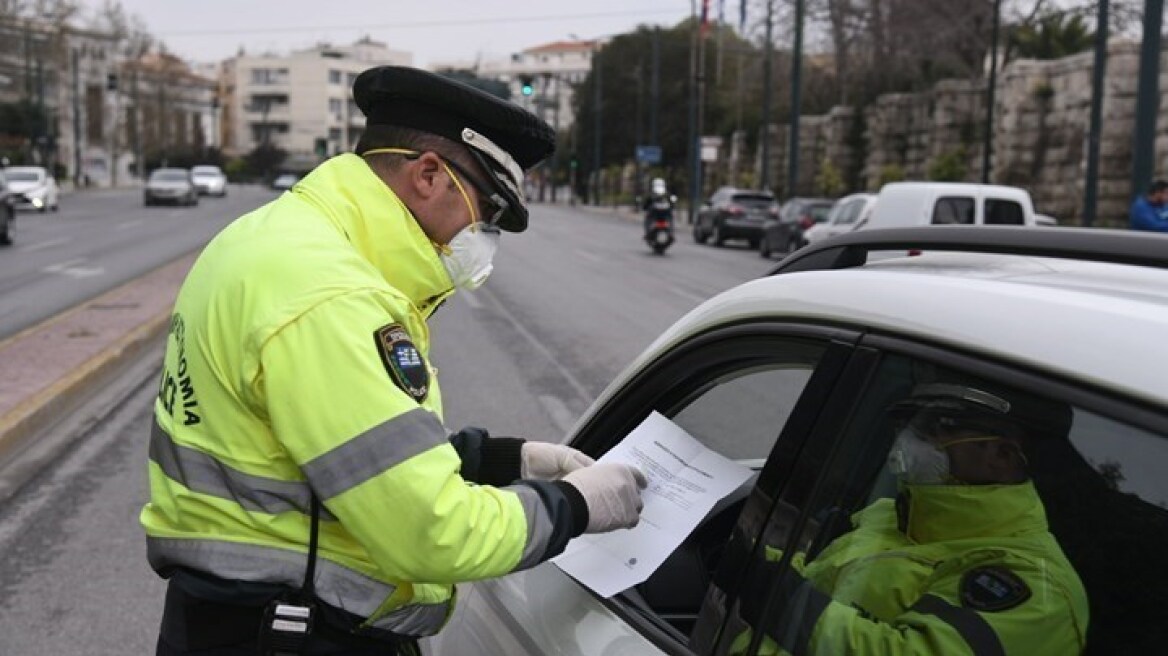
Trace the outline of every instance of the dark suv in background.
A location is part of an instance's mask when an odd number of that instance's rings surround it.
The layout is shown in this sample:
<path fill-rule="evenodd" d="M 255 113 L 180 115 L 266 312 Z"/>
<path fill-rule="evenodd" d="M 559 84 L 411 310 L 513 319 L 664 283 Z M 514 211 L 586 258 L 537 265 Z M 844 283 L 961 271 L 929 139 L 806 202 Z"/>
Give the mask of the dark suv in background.
<path fill-rule="evenodd" d="M 702 244 L 709 240 L 716 246 L 722 246 L 727 239 L 746 239 L 752 247 L 757 247 L 762 234 L 764 220 L 779 217 L 779 206 L 773 194 L 769 191 L 740 189 L 731 187 L 723 187 L 714 193 L 709 200 L 699 211 L 693 230 L 693 237 L 697 243 Z"/>
<path fill-rule="evenodd" d="M 788 254 L 804 245 L 803 233 L 812 226 L 825 220 L 834 204 L 833 199 L 819 198 L 807 198 L 795 197 L 784 203 L 778 216 L 767 220 L 763 225 L 762 234 L 758 247 L 761 257 L 768 257 L 773 253 Z"/>

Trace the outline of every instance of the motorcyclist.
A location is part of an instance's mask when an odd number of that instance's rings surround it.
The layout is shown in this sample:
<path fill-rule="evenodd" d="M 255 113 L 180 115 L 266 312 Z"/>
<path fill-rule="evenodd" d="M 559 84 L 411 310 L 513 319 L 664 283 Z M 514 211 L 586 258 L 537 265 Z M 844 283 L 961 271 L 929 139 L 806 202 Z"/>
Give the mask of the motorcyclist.
<path fill-rule="evenodd" d="M 642 201 L 642 209 L 645 213 L 644 224 L 645 236 L 648 237 L 654 220 L 667 219 L 672 224 L 672 212 L 674 208 L 675 196 L 669 194 L 664 179 L 655 177 L 650 183 L 650 194 Z"/>

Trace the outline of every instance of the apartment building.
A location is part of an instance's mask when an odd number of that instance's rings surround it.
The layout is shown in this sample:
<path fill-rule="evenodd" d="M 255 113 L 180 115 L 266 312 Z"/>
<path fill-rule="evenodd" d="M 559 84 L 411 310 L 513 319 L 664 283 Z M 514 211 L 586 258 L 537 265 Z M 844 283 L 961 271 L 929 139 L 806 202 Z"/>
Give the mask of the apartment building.
<path fill-rule="evenodd" d="M 363 133 L 364 117 L 352 99 L 351 87 L 358 74 L 368 68 L 384 65 L 412 65 L 412 54 L 390 49 L 385 44 L 366 37 L 348 46 L 322 45 L 284 55 L 240 55 L 223 63 L 219 85 L 222 108 L 220 137 L 227 155 L 241 156 L 263 144 L 273 144 L 290 153 L 285 166 L 310 168 L 322 158 L 351 149 Z"/>

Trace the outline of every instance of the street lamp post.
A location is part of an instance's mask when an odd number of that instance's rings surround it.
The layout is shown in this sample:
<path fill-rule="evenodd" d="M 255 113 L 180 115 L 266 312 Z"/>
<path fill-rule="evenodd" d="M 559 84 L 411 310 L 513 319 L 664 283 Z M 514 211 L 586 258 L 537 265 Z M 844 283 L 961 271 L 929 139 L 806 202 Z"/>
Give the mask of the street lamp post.
<path fill-rule="evenodd" d="M 982 184 L 990 184 L 994 121 L 994 106 L 996 98 L 997 57 L 998 51 L 1000 12 L 1001 0 L 994 0 L 992 22 L 990 62 L 990 69 L 987 92 L 987 99 L 986 118 L 983 139 L 982 168 Z"/>

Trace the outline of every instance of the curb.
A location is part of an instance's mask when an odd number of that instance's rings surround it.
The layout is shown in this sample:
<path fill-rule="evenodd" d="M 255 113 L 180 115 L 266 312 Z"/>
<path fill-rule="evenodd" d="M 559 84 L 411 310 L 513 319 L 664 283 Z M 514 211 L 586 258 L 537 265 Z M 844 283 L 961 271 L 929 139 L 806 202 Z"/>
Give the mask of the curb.
<path fill-rule="evenodd" d="M 7 463 L 28 447 L 33 437 L 44 433 L 71 415 L 126 370 L 128 366 L 156 345 L 157 339 L 163 335 L 169 321 L 170 311 L 166 310 L 120 339 L 98 355 L 35 395 L 27 399 L 0 418 L 0 463 Z"/>

